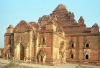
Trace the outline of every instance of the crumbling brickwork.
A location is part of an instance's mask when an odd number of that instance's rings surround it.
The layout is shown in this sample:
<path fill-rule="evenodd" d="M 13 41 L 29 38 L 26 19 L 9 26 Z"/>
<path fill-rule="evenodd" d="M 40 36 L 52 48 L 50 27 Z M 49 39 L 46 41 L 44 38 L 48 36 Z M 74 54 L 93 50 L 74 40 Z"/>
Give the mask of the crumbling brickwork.
<path fill-rule="evenodd" d="M 75 60 L 80 61 L 85 61 L 89 62 L 91 61 L 95 62 L 96 61 L 100 61 L 100 35 L 99 28 L 98 24 L 95 23 L 91 28 L 86 27 L 85 23 L 84 22 L 84 18 L 81 16 L 78 21 L 77 23 L 75 19 L 74 18 L 74 13 L 71 12 L 67 10 L 66 6 L 62 5 L 64 4 L 59 4 L 53 12 L 49 15 L 45 15 L 39 19 L 37 23 L 33 22 L 31 22 L 29 23 L 23 20 L 21 21 L 14 27 L 11 24 L 7 29 L 7 31 L 4 36 L 4 43 L 5 41 L 4 50 L 4 57 L 5 59 L 9 59 L 13 57 L 15 57 L 20 60 L 22 60 L 26 62 L 28 61 L 29 62 L 44 63 L 48 62 L 54 64 L 60 64 L 65 63 L 69 61 Z"/>

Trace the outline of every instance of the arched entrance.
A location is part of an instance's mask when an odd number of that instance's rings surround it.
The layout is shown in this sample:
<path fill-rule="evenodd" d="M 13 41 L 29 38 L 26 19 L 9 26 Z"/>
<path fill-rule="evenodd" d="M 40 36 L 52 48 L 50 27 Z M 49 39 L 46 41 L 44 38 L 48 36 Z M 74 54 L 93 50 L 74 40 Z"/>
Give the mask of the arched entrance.
<path fill-rule="evenodd" d="M 20 46 L 20 60 L 24 60 L 24 47 L 21 43 Z"/>
<path fill-rule="evenodd" d="M 44 49 L 43 48 L 41 49 L 40 50 L 37 56 L 37 62 L 40 63 L 45 63 L 46 58 L 46 54 Z"/>

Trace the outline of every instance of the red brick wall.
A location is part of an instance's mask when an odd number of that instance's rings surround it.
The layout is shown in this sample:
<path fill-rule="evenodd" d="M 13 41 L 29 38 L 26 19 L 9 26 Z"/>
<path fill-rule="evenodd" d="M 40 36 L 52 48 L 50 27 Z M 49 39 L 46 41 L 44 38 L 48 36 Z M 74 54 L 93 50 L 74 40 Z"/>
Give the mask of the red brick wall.
<path fill-rule="evenodd" d="M 3 49 L 4 54 L 5 54 L 9 47 L 8 45 L 10 45 L 9 40 L 10 42 L 10 36 L 6 36 L 5 34 L 4 39 L 4 51 Z"/>

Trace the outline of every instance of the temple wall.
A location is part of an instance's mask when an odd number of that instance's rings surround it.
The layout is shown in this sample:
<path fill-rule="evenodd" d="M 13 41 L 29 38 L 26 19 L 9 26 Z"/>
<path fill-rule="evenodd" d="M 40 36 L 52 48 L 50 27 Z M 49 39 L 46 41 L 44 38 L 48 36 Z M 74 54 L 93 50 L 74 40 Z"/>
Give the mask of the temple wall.
<path fill-rule="evenodd" d="M 74 55 L 73 59 L 82 60 L 92 60 L 90 61 L 95 60 L 99 60 L 98 55 L 99 57 L 98 53 L 98 49 L 99 51 L 98 46 L 100 45 L 99 42 L 99 36 L 78 36 L 78 39 L 77 36 L 72 36 L 74 37 L 68 36 L 67 38 L 66 45 L 67 49 L 66 47 L 67 54 L 66 52 L 67 58 L 67 59 L 70 58 L 70 53 L 71 49 Z M 73 48 L 69 48 L 72 46 L 69 44 L 71 39 L 72 40 L 73 40 L 74 47 Z M 86 55 L 88 55 L 88 59 L 86 59 Z M 85 46 L 88 44 L 88 47 Z"/>

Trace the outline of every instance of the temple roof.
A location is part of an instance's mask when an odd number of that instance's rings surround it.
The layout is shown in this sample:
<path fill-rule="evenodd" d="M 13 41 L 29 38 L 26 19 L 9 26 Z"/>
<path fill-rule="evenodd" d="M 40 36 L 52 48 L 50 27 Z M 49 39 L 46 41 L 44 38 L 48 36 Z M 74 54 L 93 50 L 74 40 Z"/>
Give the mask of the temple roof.
<path fill-rule="evenodd" d="M 14 29 L 15 32 L 25 32 L 29 30 L 33 30 L 33 28 L 30 24 L 23 20 L 21 20 Z"/>
<path fill-rule="evenodd" d="M 99 27 L 97 23 L 96 23 L 91 27 Z"/>
<path fill-rule="evenodd" d="M 54 11 L 66 10 L 67 10 L 65 5 L 61 4 L 59 4 L 55 9 Z"/>

